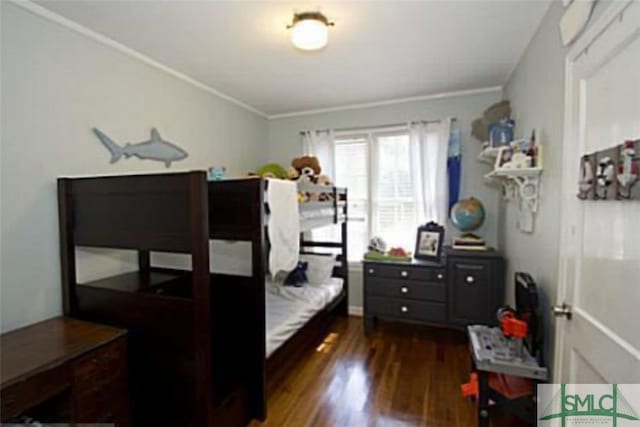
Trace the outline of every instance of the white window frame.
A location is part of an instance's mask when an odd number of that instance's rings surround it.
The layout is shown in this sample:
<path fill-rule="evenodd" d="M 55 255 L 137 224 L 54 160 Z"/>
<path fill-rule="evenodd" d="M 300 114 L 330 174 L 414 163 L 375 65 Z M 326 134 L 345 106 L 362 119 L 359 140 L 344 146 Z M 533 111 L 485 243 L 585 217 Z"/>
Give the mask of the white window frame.
<path fill-rule="evenodd" d="M 382 136 L 405 136 L 409 137 L 409 130 L 408 126 L 395 126 L 393 127 L 386 127 L 348 131 L 336 131 L 334 134 L 334 157 L 336 152 L 335 147 L 341 144 L 339 141 L 344 140 L 343 144 L 347 144 L 346 140 L 353 139 L 364 139 L 366 147 L 366 159 L 367 189 L 366 193 L 367 201 L 367 235 L 373 236 L 373 212 L 375 203 L 374 198 L 374 182 L 372 173 L 372 167 L 377 161 L 377 150 L 378 138 Z M 362 267 L 361 263 L 357 261 L 348 261 L 349 269 L 355 271 L 361 271 Z M 334 158 L 334 164 L 336 164 L 336 159 Z"/>

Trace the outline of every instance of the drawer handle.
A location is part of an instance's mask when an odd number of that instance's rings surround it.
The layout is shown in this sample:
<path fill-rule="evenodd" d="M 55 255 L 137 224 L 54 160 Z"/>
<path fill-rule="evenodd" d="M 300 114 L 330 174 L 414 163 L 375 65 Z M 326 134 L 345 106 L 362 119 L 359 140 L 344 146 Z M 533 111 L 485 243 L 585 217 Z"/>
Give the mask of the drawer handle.
<path fill-rule="evenodd" d="M 408 288 L 406 286 L 402 286 L 400 290 L 401 290 L 401 293 L 406 294 L 408 292 Z"/>
<path fill-rule="evenodd" d="M 444 278 L 442 277 L 444 277 L 442 273 L 438 273 L 437 275 L 437 279 L 441 279 L 440 280 Z"/>
<path fill-rule="evenodd" d="M 401 306 L 401 312 L 405 313 L 408 312 L 408 307 L 406 306 Z"/>
<path fill-rule="evenodd" d="M 372 268 L 371 267 L 368 271 L 369 274 L 373 274 L 374 273 L 374 269 Z"/>
<path fill-rule="evenodd" d="M 408 276 L 408 272 L 406 271 L 401 271 L 401 275 L 402 277 L 406 277 Z"/>
<path fill-rule="evenodd" d="M 473 276 L 469 275 L 467 276 L 466 277 L 466 282 L 469 284 L 473 284 L 475 282 L 475 278 Z"/>

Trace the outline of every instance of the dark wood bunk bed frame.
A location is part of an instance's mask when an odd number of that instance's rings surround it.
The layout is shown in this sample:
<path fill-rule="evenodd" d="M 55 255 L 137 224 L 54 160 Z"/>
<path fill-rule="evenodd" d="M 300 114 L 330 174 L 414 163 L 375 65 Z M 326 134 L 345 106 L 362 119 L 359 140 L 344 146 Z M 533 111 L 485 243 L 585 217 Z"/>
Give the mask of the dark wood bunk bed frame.
<path fill-rule="evenodd" d="M 280 367 L 320 339 L 337 315 L 348 315 L 347 216 L 347 190 L 333 187 L 307 186 L 304 191 L 333 193 L 333 202 L 312 202 L 305 208 L 332 209 L 332 216 L 324 218 L 324 223 L 341 224 L 341 242 L 311 242 L 301 237 L 301 249 L 323 248 L 338 252 L 334 276 L 344 279 L 343 290 L 328 307 L 318 313 L 266 360 L 265 355 L 265 279 L 268 250 L 265 225 L 265 191 L 269 181 L 258 179 L 245 179 L 208 182 L 204 171 L 195 172 L 77 178 L 59 178 L 58 186 L 61 264 L 64 313 L 69 316 L 123 327 L 129 330 L 130 386 L 134 424 L 139 425 L 183 425 L 244 426 L 252 419 L 264 420 L 266 416 L 266 378 L 275 378 Z M 137 250 L 138 271 L 84 283 L 77 282 L 76 247 Z M 251 243 L 251 276 L 209 273 L 209 239 L 247 241 Z M 152 266 L 151 252 L 183 253 L 191 255 L 191 271 Z"/>

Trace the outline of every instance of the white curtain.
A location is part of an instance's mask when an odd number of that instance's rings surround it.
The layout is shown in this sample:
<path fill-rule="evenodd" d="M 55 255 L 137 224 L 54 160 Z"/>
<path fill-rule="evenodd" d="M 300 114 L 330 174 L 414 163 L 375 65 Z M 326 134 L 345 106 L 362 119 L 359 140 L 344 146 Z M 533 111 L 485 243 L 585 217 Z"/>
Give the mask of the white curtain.
<path fill-rule="evenodd" d="M 311 131 L 303 131 L 303 146 L 304 154 L 316 156 L 319 160 L 322 170 L 322 174 L 328 175 L 333 180 L 335 180 L 335 160 L 334 137 L 332 131 Z"/>
<path fill-rule="evenodd" d="M 411 162 L 410 166 L 412 184 L 416 209 L 416 216 L 419 223 L 423 224 L 430 221 L 434 221 L 441 225 L 445 225 L 448 217 L 448 184 L 447 167 L 448 143 L 450 128 L 450 119 L 435 123 L 411 123 L 409 127 Z"/>

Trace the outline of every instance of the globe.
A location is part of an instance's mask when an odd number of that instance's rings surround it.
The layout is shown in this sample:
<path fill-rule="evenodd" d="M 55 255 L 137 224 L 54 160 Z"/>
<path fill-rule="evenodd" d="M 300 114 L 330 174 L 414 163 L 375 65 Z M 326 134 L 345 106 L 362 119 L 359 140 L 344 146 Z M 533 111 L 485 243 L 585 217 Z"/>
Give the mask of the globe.
<path fill-rule="evenodd" d="M 483 223 L 485 219 L 485 211 L 483 205 L 478 199 L 472 198 L 459 200 L 451 209 L 450 215 L 453 225 L 459 230 L 464 233 L 473 231 L 480 227 Z"/>

